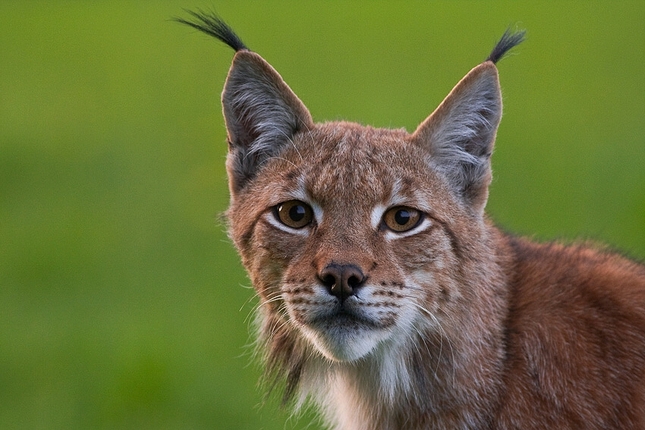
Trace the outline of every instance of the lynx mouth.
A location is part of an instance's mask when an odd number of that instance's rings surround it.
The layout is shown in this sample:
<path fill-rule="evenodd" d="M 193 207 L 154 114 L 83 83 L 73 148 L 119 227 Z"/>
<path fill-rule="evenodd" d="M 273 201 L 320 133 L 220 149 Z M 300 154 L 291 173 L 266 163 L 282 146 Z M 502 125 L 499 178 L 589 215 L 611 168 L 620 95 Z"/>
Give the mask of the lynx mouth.
<path fill-rule="evenodd" d="M 394 322 L 386 324 L 382 321 L 360 315 L 353 311 L 339 307 L 336 311 L 323 316 L 318 316 L 311 320 L 302 328 L 304 333 L 323 355 L 334 362 L 351 362 L 367 355 L 380 343 L 390 335 L 388 328 Z"/>
<path fill-rule="evenodd" d="M 392 336 L 399 319 L 395 308 L 372 298 L 353 295 L 341 301 L 329 295 L 320 295 L 317 301 L 308 299 L 302 304 L 296 299 L 290 299 L 288 308 L 290 316 L 306 339 L 326 358 L 335 362 L 351 362 L 369 354 L 380 344 Z"/>
<path fill-rule="evenodd" d="M 354 310 L 348 308 L 341 303 L 338 308 L 326 315 L 319 315 L 311 319 L 308 323 L 313 328 L 326 330 L 333 329 L 331 330 L 345 329 L 350 330 L 371 329 L 376 330 L 386 328 L 393 324 L 393 319 L 389 317 L 384 320 L 377 320 L 360 314 Z"/>

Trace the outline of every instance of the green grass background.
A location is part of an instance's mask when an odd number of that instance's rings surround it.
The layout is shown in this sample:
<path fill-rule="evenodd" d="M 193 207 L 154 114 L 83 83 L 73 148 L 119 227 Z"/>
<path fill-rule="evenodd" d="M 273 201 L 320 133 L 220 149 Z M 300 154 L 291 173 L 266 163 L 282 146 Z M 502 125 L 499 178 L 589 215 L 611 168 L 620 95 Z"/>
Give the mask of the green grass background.
<path fill-rule="evenodd" d="M 271 401 L 264 406 L 256 382 L 260 373 L 250 354 L 249 316 L 256 302 L 237 257 L 216 218 L 228 201 L 224 167 L 225 133 L 218 99 L 233 52 L 202 35 L 168 20 L 186 8 L 214 6 L 210 1 L 4 1 L 0 5 L 0 429 L 265 429 L 318 428 L 309 417 L 293 418 Z M 468 70 L 484 59 L 507 25 L 528 28 L 528 40 L 499 65 L 506 111 L 497 139 L 489 212 L 505 229 L 541 239 L 587 238 L 602 241 L 642 260 L 645 252 L 645 1 L 480 2 L 466 1 L 425 2 L 300 2 L 218 1 L 213 4 L 247 42 L 277 68 L 319 121 L 345 118 L 377 126 L 415 128 Z"/>

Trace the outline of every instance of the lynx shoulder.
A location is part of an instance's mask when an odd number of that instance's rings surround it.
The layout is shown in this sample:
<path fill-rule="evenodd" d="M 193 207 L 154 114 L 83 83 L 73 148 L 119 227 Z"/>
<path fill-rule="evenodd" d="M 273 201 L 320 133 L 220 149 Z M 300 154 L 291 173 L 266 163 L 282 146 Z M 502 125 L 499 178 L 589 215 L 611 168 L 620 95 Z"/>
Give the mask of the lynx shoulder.
<path fill-rule="evenodd" d="M 491 177 L 490 158 L 503 109 L 496 63 L 525 36 L 507 31 L 486 60 L 471 70 L 415 132 L 374 128 L 347 122 L 315 123 L 306 107 L 264 58 L 251 51 L 220 18 L 199 12 L 183 22 L 222 40 L 236 51 L 221 97 L 228 136 L 227 166 L 230 186 L 229 231 L 259 297 L 258 334 L 268 380 L 284 387 L 284 401 L 315 402 L 330 428 L 351 430 L 455 428 L 549 428 L 568 429 L 645 428 L 645 267 L 620 256 L 593 247 L 539 244 L 502 233 L 484 214 Z"/>

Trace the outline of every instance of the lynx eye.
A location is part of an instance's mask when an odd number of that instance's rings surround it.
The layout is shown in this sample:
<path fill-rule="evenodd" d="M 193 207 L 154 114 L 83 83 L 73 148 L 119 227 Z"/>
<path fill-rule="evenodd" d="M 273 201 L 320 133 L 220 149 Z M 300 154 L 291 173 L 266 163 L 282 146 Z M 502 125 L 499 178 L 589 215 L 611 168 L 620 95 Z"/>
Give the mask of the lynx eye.
<path fill-rule="evenodd" d="M 383 219 L 384 224 L 391 230 L 395 232 L 405 232 L 417 226 L 423 217 L 421 212 L 413 208 L 402 206 L 398 206 L 392 208 L 385 212 Z"/>
<path fill-rule="evenodd" d="M 291 200 L 277 205 L 274 210 L 276 218 L 282 223 L 287 226 L 295 229 L 299 229 L 304 227 L 311 223 L 313 219 L 313 211 L 311 207 L 302 201 L 296 200 Z"/>

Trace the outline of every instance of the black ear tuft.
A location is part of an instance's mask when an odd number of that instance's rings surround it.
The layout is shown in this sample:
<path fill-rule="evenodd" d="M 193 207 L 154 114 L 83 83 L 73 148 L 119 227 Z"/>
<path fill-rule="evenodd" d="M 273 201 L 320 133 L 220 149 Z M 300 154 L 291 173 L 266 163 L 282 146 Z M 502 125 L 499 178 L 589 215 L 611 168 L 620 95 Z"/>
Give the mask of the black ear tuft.
<path fill-rule="evenodd" d="M 490 61 L 495 64 L 504 57 L 507 52 L 511 49 L 519 44 L 525 40 L 526 30 L 522 30 L 513 32 L 509 29 L 507 29 L 496 45 L 486 61 Z"/>
<path fill-rule="evenodd" d="M 172 20 L 187 25 L 214 37 L 232 48 L 236 51 L 244 50 L 248 50 L 248 48 L 229 26 L 214 12 L 194 11 L 186 10 L 186 12 L 192 16 L 195 20 L 189 20 L 177 17 Z"/>

